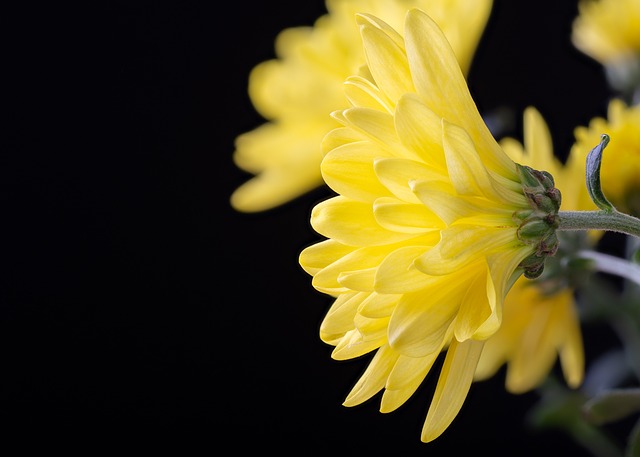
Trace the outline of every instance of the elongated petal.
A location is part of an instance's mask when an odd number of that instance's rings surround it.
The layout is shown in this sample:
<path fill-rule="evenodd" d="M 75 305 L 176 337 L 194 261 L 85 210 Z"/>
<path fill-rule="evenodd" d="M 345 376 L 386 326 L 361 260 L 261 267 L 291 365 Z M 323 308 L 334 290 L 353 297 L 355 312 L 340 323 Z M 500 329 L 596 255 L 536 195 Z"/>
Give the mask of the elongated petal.
<path fill-rule="evenodd" d="M 333 190 L 342 195 L 356 200 L 373 202 L 379 196 L 392 194 L 377 180 L 374 168 L 374 160 L 379 157 L 391 156 L 368 142 L 354 142 L 337 147 L 328 153 L 324 158 L 321 165 L 322 175 L 325 181 Z"/>
<path fill-rule="evenodd" d="M 460 284 L 453 281 L 440 280 L 421 292 L 404 294 L 392 316 L 389 325 L 389 344 L 397 351 L 404 355 L 411 357 L 423 357 L 436 351 L 441 347 L 449 326 L 455 317 L 459 306 L 460 296 L 463 292 L 459 288 Z"/>
<path fill-rule="evenodd" d="M 420 358 L 415 358 L 400 356 L 389 375 L 381 401 L 380 411 L 384 413 L 391 412 L 406 402 L 422 382 L 431 369 L 441 350 Z"/>
<path fill-rule="evenodd" d="M 454 339 L 449 347 L 430 407 L 422 431 L 421 438 L 423 442 L 429 442 L 441 435 L 457 415 L 467 396 L 484 342 L 480 341 L 468 340 L 464 342 L 458 342 Z"/>
<path fill-rule="evenodd" d="M 399 136 L 407 149 L 415 152 L 418 157 L 426 163 L 444 173 L 446 168 L 442 146 L 442 119 L 423 102 L 417 94 L 404 94 L 396 106 L 395 117 L 395 125 Z"/>
<path fill-rule="evenodd" d="M 405 44 L 412 76 L 417 92 L 429 107 L 442 117 L 460 126 L 468 132 L 483 158 L 488 161 L 494 170 L 505 176 L 516 178 L 510 159 L 502 152 L 483 121 L 470 94 L 465 80 L 451 47 L 437 24 L 426 13 L 414 8 L 407 15 L 405 27 Z"/>
<path fill-rule="evenodd" d="M 318 204 L 312 209 L 311 224 L 316 231 L 347 245 L 364 246 L 381 245 L 399 241 L 408 238 L 410 234 L 389 231 L 385 229 L 376 222 L 371 204 L 361 203 L 341 197 L 335 197 Z"/>
<path fill-rule="evenodd" d="M 400 354 L 393 351 L 387 344 L 378 350 L 367 368 L 355 385 L 343 403 L 344 406 L 354 406 L 362 403 L 370 398 L 377 393 L 384 387 L 387 378 Z"/>
<path fill-rule="evenodd" d="M 361 29 L 364 50 L 369 68 L 378 86 L 392 100 L 397 100 L 405 93 L 413 91 L 412 79 L 405 52 L 401 46 L 402 38 L 398 38 L 396 32 L 391 30 L 386 25 L 381 25 L 379 20 L 371 15 L 359 14 L 356 19 Z M 376 26 L 371 24 L 376 21 Z"/>
<path fill-rule="evenodd" d="M 411 233 L 423 233 L 435 231 L 444 228 L 444 224 L 440 218 L 423 205 L 404 202 L 395 198 L 381 197 L 376 200 L 374 204 L 374 215 L 378 223 L 383 227 L 389 230 Z M 437 233 L 435 239 L 438 239 Z"/>
<path fill-rule="evenodd" d="M 443 141 L 443 146 L 446 159 L 447 168 L 449 176 L 457 193 L 461 195 L 480 196 L 484 196 L 490 198 L 494 197 L 496 193 L 493 188 L 493 184 L 489 174 L 476 151 L 471 139 L 465 130 L 444 120 L 442 121 Z"/>
<path fill-rule="evenodd" d="M 374 286 L 375 290 L 379 293 L 390 294 L 398 294 L 421 290 L 438 280 L 426 275 L 413 266 L 415 259 L 423 255 L 426 250 L 430 249 L 429 246 L 417 246 L 409 246 L 395 250 L 384 259 L 378 268 Z"/>

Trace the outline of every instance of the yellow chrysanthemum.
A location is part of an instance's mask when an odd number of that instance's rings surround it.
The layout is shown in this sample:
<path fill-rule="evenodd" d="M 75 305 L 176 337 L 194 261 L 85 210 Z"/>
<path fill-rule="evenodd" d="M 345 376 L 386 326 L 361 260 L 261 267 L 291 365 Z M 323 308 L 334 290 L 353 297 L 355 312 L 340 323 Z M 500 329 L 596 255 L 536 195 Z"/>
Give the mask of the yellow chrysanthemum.
<path fill-rule="evenodd" d="M 640 55 L 640 2 L 636 0 L 581 0 L 578 5 L 579 14 L 574 21 L 572 31 L 572 39 L 574 46 L 587 55 L 604 65 L 615 65 L 626 60 L 635 59 Z"/>
<path fill-rule="evenodd" d="M 607 119 L 598 117 L 591 120 L 588 127 L 577 127 L 574 132 L 576 140 L 570 152 L 566 166 L 584 169 L 584 163 L 589 152 L 599 144 L 601 135 L 607 133 L 611 139 L 603 154 L 600 173 L 602 189 L 608 200 L 621 211 L 640 216 L 640 105 L 628 107 L 621 99 L 613 99 L 609 104 L 608 108 Z M 585 202 L 590 199 L 586 187 L 580 187 L 579 192 L 580 200 L 585 204 L 580 209 L 595 209 L 595 204 Z"/>
<path fill-rule="evenodd" d="M 502 326 L 485 343 L 475 375 L 475 380 L 484 380 L 494 375 L 502 365 L 506 363 L 506 389 L 512 393 L 523 393 L 537 387 L 544 381 L 559 358 L 568 385 L 575 388 L 581 384 L 584 374 L 584 350 L 577 307 L 574 297 L 574 289 L 568 284 L 561 284 L 561 278 L 554 277 L 532 280 L 522 277 L 513 286 L 505 299 Z M 555 185 L 562 193 L 562 208 L 568 210 L 593 209 L 591 200 L 587 206 L 579 198 L 581 189 L 585 187 L 585 166 L 568 168 L 554 155 L 550 132 L 543 118 L 535 108 L 529 106 L 524 113 L 524 145 L 513 138 L 503 138 L 500 143 L 505 151 L 515 162 L 549 172 L 555 177 Z M 602 232 L 593 232 L 592 241 L 596 241 Z"/>
<path fill-rule="evenodd" d="M 396 27 L 401 26 L 406 11 L 413 7 L 423 8 L 437 21 L 449 39 L 463 69 L 467 71 L 491 10 L 493 0 L 334 0 L 326 1 L 328 14 L 319 18 L 313 27 L 290 28 L 281 32 L 276 41 L 276 58 L 257 65 L 251 72 L 249 82 L 249 95 L 256 109 L 268 122 L 253 130 L 240 135 L 236 140 L 234 160 L 239 168 L 256 175 L 238 188 L 231 196 L 231 204 L 237 211 L 252 212 L 266 210 L 284 203 L 321 185 L 320 162 L 322 158 L 320 144 L 324 134 L 339 125 L 330 116 L 331 112 L 346 105 L 342 83 L 350 75 L 355 74 L 364 61 L 360 39 L 354 19 L 357 12 L 372 13 Z"/>
<path fill-rule="evenodd" d="M 367 64 L 359 75 L 348 78 L 344 88 L 352 107 L 332 114 L 343 127 L 333 130 L 323 141 L 324 158 L 321 167 L 323 179 L 339 195 L 316 205 L 311 214 L 312 227 L 328 239 L 305 249 L 300 256 L 301 266 L 312 276 L 314 288 L 336 298 L 320 327 L 321 340 L 336 347 L 331 356 L 342 361 L 376 351 L 370 364 L 343 404 L 350 406 L 362 403 L 383 389 L 380 411 L 394 411 L 415 392 L 442 351 L 447 352 L 420 439 L 427 442 L 437 438 L 455 418 L 466 397 L 485 341 L 501 326 L 503 298 L 522 270 L 519 266 L 553 251 L 549 236 L 532 244 L 520 240 L 540 234 L 542 220 L 528 221 L 534 200 L 546 208 L 553 203 L 544 193 L 557 197 L 549 187 L 541 194 L 524 196 L 523 185 L 533 192 L 535 181 L 523 176 L 520 168 L 505 154 L 484 123 L 472 99 L 451 46 L 436 23 L 420 9 L 411 9 L 405 17 L 404 36 L 374 15 L 357 15 Z M 546 182 L 550 178 L 539 173 L 535 176 Z"/>

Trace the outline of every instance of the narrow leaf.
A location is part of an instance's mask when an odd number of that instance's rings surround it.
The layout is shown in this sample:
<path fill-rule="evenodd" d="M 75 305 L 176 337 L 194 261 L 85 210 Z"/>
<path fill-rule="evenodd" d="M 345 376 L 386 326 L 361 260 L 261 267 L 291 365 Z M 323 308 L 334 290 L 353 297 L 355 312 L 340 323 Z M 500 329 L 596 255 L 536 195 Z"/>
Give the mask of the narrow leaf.
<path fill-rule="evenodd" d="M 613 389 L 597 395 L 584 404 L 584 410 L 587 420 L 594 424 L 602 424 L 622 419 L 633 413 L 640 411 L 640 389 L 637 388 L 633 389 Z"/>
<path fill-rule="evenodd" d="M 601 137 L 601 142 L 589 152 L 586 161 L 586 182 L 588 191 L 591 198 L 598 208 L 608 212 L 612 212 L 614 208 L 612 204 L 607 200 L 602 191 L 600 177 L 600 170 L 603 150 L 608 144 L 610 139 L 608 135 L 604 134 Z"/>

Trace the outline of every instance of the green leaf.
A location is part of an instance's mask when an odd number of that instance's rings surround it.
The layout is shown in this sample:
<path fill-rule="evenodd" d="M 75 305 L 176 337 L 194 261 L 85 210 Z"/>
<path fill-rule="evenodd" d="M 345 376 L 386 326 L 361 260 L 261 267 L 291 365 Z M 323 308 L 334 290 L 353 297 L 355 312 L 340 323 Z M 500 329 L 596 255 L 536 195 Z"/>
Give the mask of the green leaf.
<path fill-rule="evenodd" d="M 608 212 L 612 212 L 614 208 L 612 204 L 607 200 L 603 193 L 601 188 L 600 173 L 601 163 L 603 150 L 608 144 L 610 140 L 609 136 L 604 133 L 601 137 L 601 142 L 589 152 L 586 162 L 586 181 L 589 194 L 591 198 L 598 208 Z"/>
<path fill-rule="evenodd" d="M 629 435 L 625 456 L 628 457 L 640 457 L 640 420 L 638 420 Z"/>
<path fill-rule="evenodd" d="M 585 403 L 584 408 L 585 417 L 591 423 L 599 425 L 619 420 L 626 417 L 633 413 L 640 411 L 640 388 L 630 388 L 626 389 L 614 389 L 606 391 L 597 395 Z"/>

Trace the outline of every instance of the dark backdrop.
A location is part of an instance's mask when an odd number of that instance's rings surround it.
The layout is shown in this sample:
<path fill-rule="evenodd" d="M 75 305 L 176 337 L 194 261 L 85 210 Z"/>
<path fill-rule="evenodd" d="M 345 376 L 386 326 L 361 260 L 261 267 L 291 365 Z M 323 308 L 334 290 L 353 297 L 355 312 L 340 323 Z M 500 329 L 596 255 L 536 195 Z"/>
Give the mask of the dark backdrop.
<path fill-rule="evenodd" d="M 115 1 L 87 6 L 22 4 L 7 11 L 9 37 L 5 59 L 9 122 L 2 162 L 3 247 L 0 256 L 0 413 L 3 441 L 65 449 L 82 444 L 89 451 L 133 439 L 130 444 L 146 450 L 175 443 L 201 446 L 205 453 L 247 451 L 329 451 L 336 454 L 375 452 L 405 455 L 435 455 L 478 448 L 493 455 L 541 455 L 548 452 L 590 455 L 559 431 L 535 431 L 525 426 L 525 415 L 538 398 L 536 393 L 516 396 L 503 391 L 504 373 L 474 386 L 462 410 L 450 428 L 432 445 L 418 441 L 435 380 L 430 377 L 421 390 L 398 411 L 384 415 L 377 411 L 379 397 L 359 407 L 345 408 L 340 404 L 368 362 L 364 360 L 336 362 L 318 336 L 318 326 L 331 301 L 311 288 L 310 279 L 297 265 L 299 250 L 319 239 L 307 223 L 312 206 L 330 194 L 322 188 L 277 209 L 250 215 L 234 212 L 227 203 L 232 190 L 250 177 L 232 164 L 234 137 L 263 123 L 246 94 L 248 72 L 256 63 L 274 57 L 273 40 L 282 28 L 309 24 L 326 11 L 322 0 L 270 2 L 193 2 Z M 514 117 L 509 134 L 519 136 L 521 110 L 533 103 L 549 121 L 557 152 L 563 157 L 573 141 L 573 128 L 604 112 L 609 94 L 600 66 L 574 49 L 569 41 L 570 25 L 577 12 L 575 1 L 520 2 L 497 0 L 469 77 L 470 88 L 483 114 L 507 108 Z M 587 354 L 598 351 L 593 341 L 587 339 Z"/>

